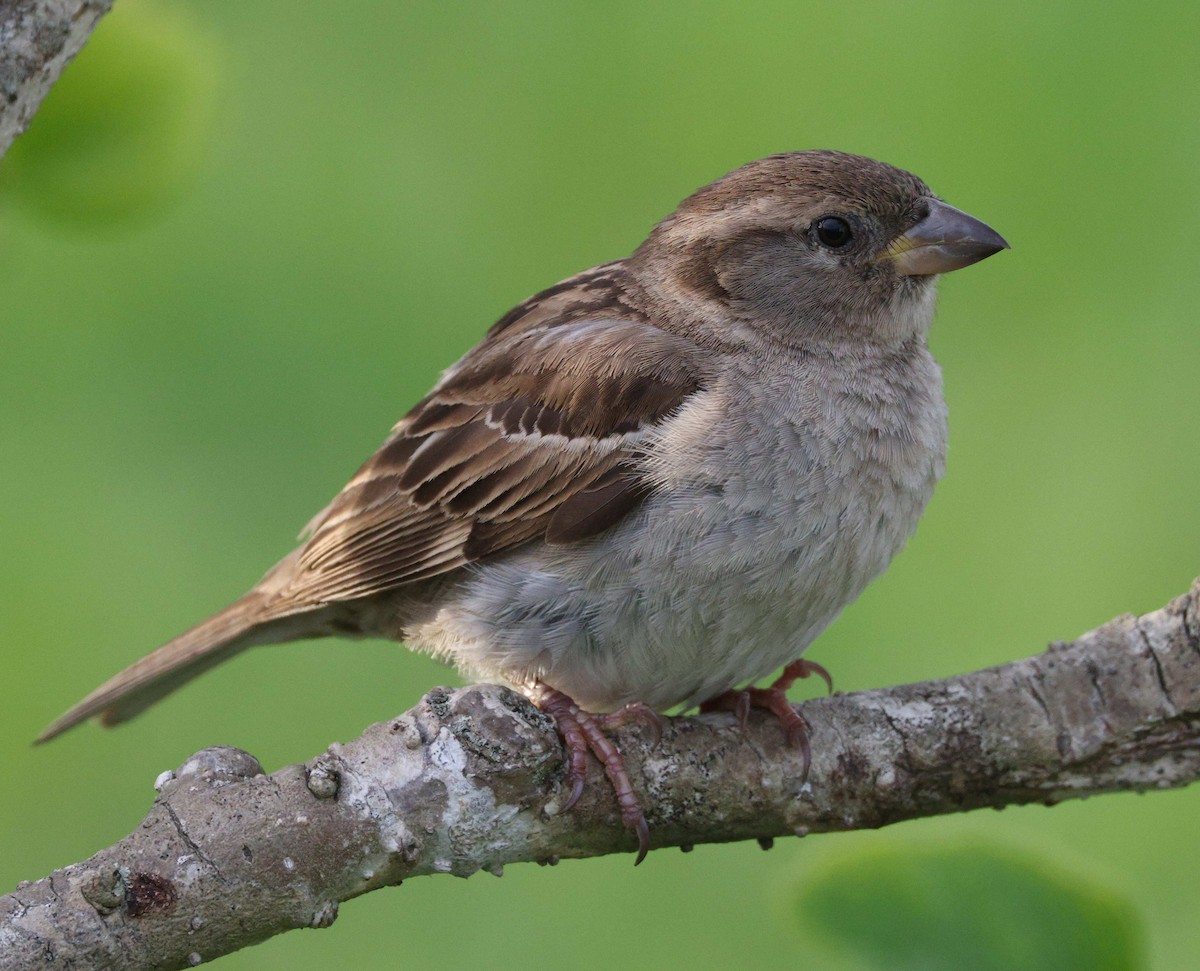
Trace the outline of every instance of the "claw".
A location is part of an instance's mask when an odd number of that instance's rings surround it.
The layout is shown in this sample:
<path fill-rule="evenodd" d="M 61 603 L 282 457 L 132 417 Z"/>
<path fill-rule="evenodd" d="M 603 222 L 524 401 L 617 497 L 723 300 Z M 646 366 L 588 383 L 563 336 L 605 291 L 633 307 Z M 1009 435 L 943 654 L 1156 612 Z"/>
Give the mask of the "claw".
<path fill-rule="evenodd" d="M 806 781 L 811 767 L 811 727 L 801 714 L 787 701 L 786 692 L 796 681 L 815 674 L 824 680 L 831 693 L 833 689 L 832 677 L 822 665 L 803 659 L 799 659 L 786 666 L 780 676 L 767 688 L 749 687 L 745 689 L 727 691 L 700 704 L 700 712 L 728 711 L 733 713 L 741 730 L 745 731 L 750 709 L 756 707 L 764 709 L 775 715 L 784 729 L 790 746 L 799 749 L 802 761 L 800 782 Z"/>
<path fill-rule="evenodd" d="M 771 687 L 787 691 L 798 679 L 805 679 L 815 674 L 825 682 L 829 694 L 832 694 L 834 690 L 832 677 L 825 667 L 817 663 L 801 658 L 788 664 L 784 669 L 780 677 L 773 682 Z"/>
<path fill-rule="evenodd" d="M 561 701 L 553 699 L 554 708 L 545 708 L 554 718 L 557 729 L 562 738 L 568 754 L 568 764 L 566 780 L 571 786 L 571 794 L 558 812 L 568 812 L 577 802 L 583 792 L 586 776 L 587 743 L 577 716 L 579 711 L 572 701 L 564 695 Z"/>
<path fill-rule="evenodd" d="M 656 747 L 661 743 L 667 719 L 642 702 L 631 702 L 617 711 L 595 716 L 602 729 L 609 731 L 623 726 L 633 721 L 640 722 L 651 734 L 653 738 L 652 746 Z"/>
<path fill-rule="evenodd" d="M 792 707 L 781 690 L 772 687 L 765 689 L 751 689 L 762 694 L 755 699 L 757 705 L 775 714 L 787 732 L 788 746 L 800 749 L 802 761 L 800 780 L 802 784 L 807 780 L 811 764 L 810 726 L 803 716 Z"/>
<path fill-rule="evenodd" d="M 635 830 L 638 836 L 639 846 L 638 854 L 635 860 L 635 866 L 637 866 L 645 859 L 649 849 L 649 830 L 648 825 L 643 815 L 639 811 L 639 815 L 634 825 Z"/>
<path fill-rule="evenodd" d="M 561 805 L 558 811 L 558 814 L 564 813 L 570 811 L 576 804 L 582 795 L 585 787 L 585 779 L 581 777 L 577 777 L 572 780 L 569 775 L 569 781 L 572 781 L 572 791 L 566 802 Z"/>
<path fill-rule="evenodd" d="M 640 864 L 649 850 L 649 828 L 619 750 L 603 732 L 602 728 L 618 726 L 633 718 L 643 721 L 661 738 L 662 720 L 645 705 L 631 705 L 611 715 L 595 715 L 579 708 L 568 695 L 538 683 L 529 692 L 532 702 L 553 717 L 568 754 L 567 780 L 572 786 L 571 794 L 559 812 L 565 812 L 574 806 L 582 794 L 586 775 L 586 757 L 590 751 L 602 765 L 616 796 L 624 826 L 634 831 L 638 838 L 638 853 L 634 865 Z"/>

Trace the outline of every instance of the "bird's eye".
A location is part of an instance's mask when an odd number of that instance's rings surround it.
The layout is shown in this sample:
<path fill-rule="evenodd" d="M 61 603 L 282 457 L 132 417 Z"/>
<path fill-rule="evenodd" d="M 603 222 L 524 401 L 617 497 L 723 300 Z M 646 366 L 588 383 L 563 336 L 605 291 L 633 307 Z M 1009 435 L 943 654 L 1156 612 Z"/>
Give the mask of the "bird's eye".
<path fill-rule="evenodd" d="M 841 248 L 848 244 L 853 236 L 849 225 L 844 219 L 833 216 L 826 216 L 818 220 L 815 225 L 817 239 L 824 245 L 831 248 Z"/>

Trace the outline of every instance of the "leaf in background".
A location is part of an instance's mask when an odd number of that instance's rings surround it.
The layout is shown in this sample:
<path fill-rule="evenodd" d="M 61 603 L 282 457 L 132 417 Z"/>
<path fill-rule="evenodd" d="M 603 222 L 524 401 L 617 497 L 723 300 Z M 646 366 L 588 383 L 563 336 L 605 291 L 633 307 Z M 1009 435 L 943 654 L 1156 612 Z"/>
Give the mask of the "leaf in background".
<path fill-rule="evenodd" d="M 1053 869 L 1029 854 L 994 846 L 981 848 L 962 845 L 913 847 L 895 845 L 843 853 L 809 878 L 799 892 L 795 907 L 803 936 L 823 942 L 867 971 L 1103 971 L 1131 971 L 1142 966 L 1139 923 L 1130 902 L 1085 877 Z"/>
<path fill-rule="evenodd" d="M 0 192 L 4 198 L 58 222 L 92 226 L 115 223 L 162 208 L 196 170 L 198 159 L 212 129 L 217 57 L 207 31 L 181 7 L 149 0 L 123 1 L 101 21 L 94 34 L 51 91 L 27 131 L 18 138 L 0 165 Z"/>

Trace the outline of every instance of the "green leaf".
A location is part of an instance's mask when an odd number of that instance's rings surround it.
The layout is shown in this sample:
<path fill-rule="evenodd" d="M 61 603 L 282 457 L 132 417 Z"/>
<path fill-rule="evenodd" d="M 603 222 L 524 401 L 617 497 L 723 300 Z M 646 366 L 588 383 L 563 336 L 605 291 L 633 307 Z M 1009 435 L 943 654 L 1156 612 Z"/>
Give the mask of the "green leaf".
<path fill-rule="evenodd" d="M 162 208 L 192 176 L 212 128 L 217 61 L 206 31 L 181 6 L 149 0 L 125 0 L 100 22 L 91 38 L 48 94 L 26 132 L 17 138 L 0 168 L 0 190 L 4 198 L 57 221 L 78 224 L 106 224 Z"/>
<path fill-rule="evenodd" d="M 796 910 L 804 937 L 818 940 L 867 971 L 1042 971 L 1131 971 L 1141 966 L 1139 925 L 1131 905 L 1116 894 L 1079 875 L 1060 872 L 1027 854 L 993 846 L 981 848 L 962 846 L 886 846 L 844 853 L 810 877 L 798 894 Z"/>

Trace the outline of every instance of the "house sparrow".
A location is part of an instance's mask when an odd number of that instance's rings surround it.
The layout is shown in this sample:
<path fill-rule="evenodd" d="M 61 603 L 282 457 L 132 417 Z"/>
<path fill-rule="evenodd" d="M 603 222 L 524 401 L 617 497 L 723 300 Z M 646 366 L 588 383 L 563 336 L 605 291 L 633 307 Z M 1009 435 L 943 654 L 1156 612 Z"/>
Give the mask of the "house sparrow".
<path fill-rule="evenodd" d="M 782 693 L 795 677 L 824 670 L 797 657 L 896 555 L 913 530 L 944 468 L 946 413 L 939 370 L 925 343 L 934 307 L 936 275 L 977 262 L 1008 246 L 989 226 L 939 200 L 919 178 L 877 161 L 828 150 L 778 154 L 743 166 L 688 197 L 630 257 L 585 271 L 533 296 L 502 317 L 405 417 L 332 502 L 308 524 L 304 541 L 241 599 L 110 679 L 45 730 L 42 742 L 98 713 L 106 726 L 123 722 L 198 674 L 252 645 L 329 635 L 390 637 L 450 662 L 468 676 L 510 684 L 554 716 L 568 749 L 569 808 L 581 791 L 587 751 L 601 759 L 644 857 L 648 828 L 618 751 L 602 732 L 613 721 L 671 708 L 768 706 L 806 746 L 804 724 Z M 734 690 L 789 662 L 783 678 L 767 689 Z"/>

